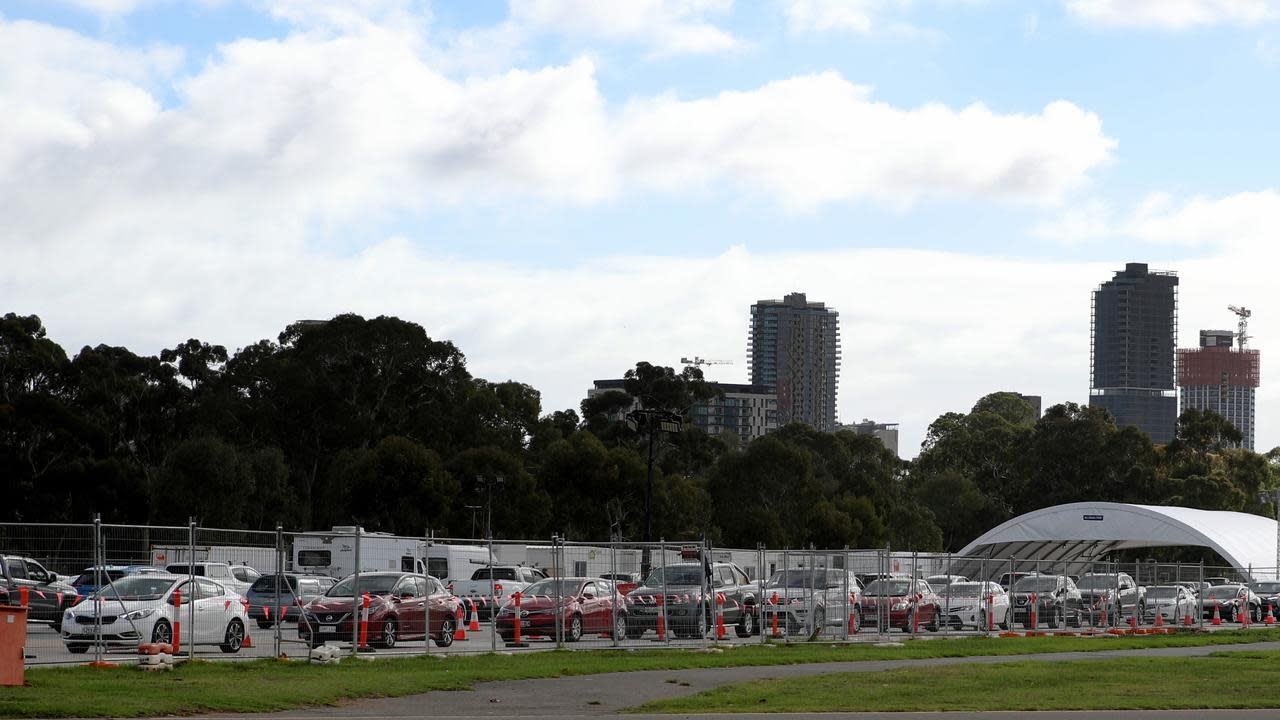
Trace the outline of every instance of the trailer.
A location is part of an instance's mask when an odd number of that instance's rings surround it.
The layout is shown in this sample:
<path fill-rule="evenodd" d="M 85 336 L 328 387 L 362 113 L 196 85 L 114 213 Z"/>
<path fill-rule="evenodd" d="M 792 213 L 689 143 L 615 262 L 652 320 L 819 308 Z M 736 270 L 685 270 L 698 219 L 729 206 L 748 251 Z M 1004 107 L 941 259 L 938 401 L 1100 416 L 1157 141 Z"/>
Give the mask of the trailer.
<path fill-rule="evenodd" d="M 154 567 L 163 568 L 168 565 L 178 563 L 224 563 L 228 565 L 247 565 L 262 574 L 274 574 L 277 569 L 277 556 L 275 547 L 215 545 L 195 545 L 193 554 L 191 545 L 169 544 L 151 545 L 149 564 Z"/>

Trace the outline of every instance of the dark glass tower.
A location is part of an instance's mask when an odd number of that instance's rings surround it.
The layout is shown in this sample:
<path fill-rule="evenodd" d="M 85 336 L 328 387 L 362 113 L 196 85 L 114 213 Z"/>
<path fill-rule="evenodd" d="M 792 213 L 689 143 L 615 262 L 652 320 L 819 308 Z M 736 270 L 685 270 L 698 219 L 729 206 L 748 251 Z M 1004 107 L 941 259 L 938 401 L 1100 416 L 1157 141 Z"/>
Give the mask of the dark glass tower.
<path fill-rule="evenodd" d="M 777 393 L 777 421 L 779 426 L 795 422 L 806 423 L 819 430 L 830 431 L 837 429 L 836 400 L 840 362 L 838 313 L 819 302 L 808 302 L 804 293 L 792 293 L 779 300 L 760 300 L 751 307 L 749 360 L 752 385 L 771 388 Z"/>
<path fill-rule="evenodd" d="M 1151 272 L 1145 263 L 1128 263 L 1124 269 L 1093 292 L 1093 300 L 1090 406 L 1106 408 L 1121 426 L 1132 425 L 1148 433 L 1154 443 L 1169 443 L 1175 435 L 1178 409 L 1176 390 L 1175 358 L 1177 343 L 1177 275 L 1170 272 Z"/>

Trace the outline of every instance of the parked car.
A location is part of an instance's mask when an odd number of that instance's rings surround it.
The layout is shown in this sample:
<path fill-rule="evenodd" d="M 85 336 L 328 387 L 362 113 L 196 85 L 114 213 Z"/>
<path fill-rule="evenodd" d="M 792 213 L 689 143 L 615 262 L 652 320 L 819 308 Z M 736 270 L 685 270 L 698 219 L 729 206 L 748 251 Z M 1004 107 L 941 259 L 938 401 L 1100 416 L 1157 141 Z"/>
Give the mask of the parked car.
<path fill-rule="evenodd" d="M 724 626 L 734 628 L 738 637 L 747 637 L 756 633 L 757 587 L 736 564 L 718 561 L 709 566 L 696 562 L 672 564 L 653 571 L 642 585 L 628 594 L 629 611 L 627 637 L 639 638 L 647 630 L 656 630 L 659 613 L 663 611 L 655 601 L 660 597 L 664 598 L 666 629 L 677 637 L 694 637 L 715 627 L 714 604 L 706 601 L 705 583 L 711 584 L 711 599 L 722 593 L 724 601 L 721 607 Z"/>
<path fill-rule="evenodd" d="M 516 615 L 519 611 L 522 637 L 534 636 L 557 637 L 557 622 L 566 641 L 575 642 L 587 634 L 607 633 L 615 639 L 624 639 L 627 632 L 627 606 L 625 598 L 617 592 L 611 581 L 602 578 L 573 577 L 540 580 L 521 591 L 521 603 L 518 610 L 513 602 L 505 604 L 496 617 L 497 632 L 505 642 L 513 642 Z"/>
<path fill-rule="evenodd" d="M 494 565 L 490 567 L 481 567 L 473 571 L 469 580 L 455 582 L 450 590 L 461 599 L 471 598 L 471 604 L 482 621 L 488 619 L 496 609 L 506 604 L 517 591 L 523 591 L 531 584 L 546 578 L 546 574 L 537 568 L 515 565 Z"/>
<path fill-rule="evenodd" d="M 173 563 L 166 565 L 165 571 L 177 575 L 191 575 L 207 577 L 224 586 L 242 596 L 246 595 L 250 587 L 261 576 L 256 570 L 246 565 L 232 565 L 220 562 L 200 562 L 196 563 Z"/>
<path fill-rule="evenodd" d="M 624 596 L 640 585 L 642 578 L 640 572 L 617 572 L 615 573 L 602 573 L 599 577 L 613 582 L 617 592 Z"/>
<path fill-rule="evenodd" d="M 248 590 L 246 598 L 249 603 L 249 617 L 255 620 L 260 628 L 266 629 L 274 626 L 277 621 L 294 622 L 300 616 L 302 606 L 320 596 L 336 583 L 335 579 L 324 576 L 285 573 L 280 575 L 264 575 L 258 578 Z M 277 595 L 277 579 L 279 584 Z"/>
<path fill-rule="evenodd" d="M 1145 615 L 1145 589 L 1138 585 L 1129 574 L 1122 573 L 1087 573 L 1082 576 L 1078 585 L 1084 609 L 1085 621 L 1093 625 L 1111 624 L 1119 625 L 1123 622 L 1122 618 L 1132 617 L 1136 609 L 1139 616 Z"/>
<path fill-rule="evenodd" d="M 1144 609 L 1142 615 L 1144 622 L 1153 622 L 1158 615 L 1165 624 L 1177 624 L 1188 616 L 1195 616 L 1197 599 L 1188 588 L 1180 584 L 1153 586 L 1146 589 Z"/>
<path fill-rule="evenodd" d="M 860 625 L 862 612 L 861 590 L 854 574 L 846 570 L 818 568 L 777 571 L 765 583 L 763 601 L 764 615 L 762 622 L 771 627 L 774 614 L 778 616 L 780 625 L 790 634 L 800 633 L 803 628 L 810 637 L 820 634 L 828 627 L 844 628 L 852 613 L 855 626 Z"/>
<path fill-rule="evenodd" d="M 41 564 L 30 558 L 10 555 L 0 556 L 0 604 L 21 604 L 23 587 L 27 590 L 28 619 L 48 622 L 53 629 L 60 630 L 65 610 L 77 603 L 78 597 L 74 586 L 56 580 L 57 576 L 44 568 Z"/>
<path fill-rule="evenodd" d="M 943 589 L 952 583 L 961 582 L 968 582 L 969 578 L 959 575 L 942 574 L 944 575 L 937 575 L 927 576 L 925 579 L 934 591 L 941 595 L 943 594 Z"/>
<path fill-rule="evenodd" d="M 1280 620 L 1280 581 L 1256 581 L 1249 584 L 1249 588 L 1262 600 L 1263 615 L 1269 610 L 1273 616 Z"/>
<path fill-rule="evenodd" d="M 1205 577 L 1203 581 L 1207 582 L 1210 586 L 1215 586 L 1232 584 L 1236 584 L 1236 581 L 1226 577 L 1220 576 L 1212 576 L 1210 577 Z"/>
<path fill-rule="evenodd" d="M 1228 622 L 1237 622 L 1244 618 L 1246 612 L 1251 621 L 1258 622 L 1262 620 L 1262 612 L 1263 600 L 1244 584 L 1226 584 L 1212 586 L 1200 596 L 1201 615 L 1206 619 L 1211 619 L 1217 606 L 1221 620 Z"/>
<path fill-rule="evenodd" d="M 1174 584 L 1182 585 L 1187 588 L 1194 596 L 1198 597 L 1206 590 L 1213 586 L 1206 581 L 1179 581 Z"/>
<path fill-rule="evenodd" d="M 1030 575 L 1016 581 L 1012 590 L 1013 621 L 1027 627 L 1046 625 L 1050 628 L 1058 628 L 1068 624 L 1079 627 L 1083 613 L 1081 593 L 1066 575 Z M 1035 623 L 1032 623 L 1032 612 L 1035 608 Z"/>
<path fill-rule="evenodd" d="M 368 594 L 370 598 L 367 632 L 368 643 L 389 649 L 394 648 L 401 639 L 421 639 L 426 633 L 442 648 L 452 644 L 457 625 L 456 616 L 462 603 L 434 577 L 402 572 L 377 572 L 348 576 L 305 605 L 298 626 L 299 637 L 313 648 L 327 641 L 351 642 L 358 613 L 353 618 L 353 606 L 360 595 Z M 430 628 L 426 623 L 430 615 Z"/>
<path fill-rule="evenodd" d="M 864 588 L 862 596 L 863 626 L 878 626 L 887 619 L 885 625 L 889 628 L 899 628 L 906 632 L 914 631 L 917 625 L 931 631 L 937 631 L 940 626 L 942 609 L 940 600 L 926 581 L 907 578 L 887 578 L 873 581 Z"/>
<path fill-rule="evenodd" d="M 1019 580 L 1025 577 L 1037 574 L 1033 572 L 1026 572 L 1016 571 L 1003 573 L 1000 577 L 999 582 L 1000 586 L 1009 592 L 1014 584 Z"/>
<path fill-rule="evenodd" d="M 127 576 L 150 573 L 162 573 L 162 569 L 144 565 L 107 565 L 100 568 L 96 567 L 86 568 L 69 583 L 74 587 L 78 595 L 85 597 L 89 596 L 98 590 L 99 577 L 104 584 L 108 584 Z"/>
<path fill-rule="evenodd" d="M 175 623 L 181 623 L 180 643 L 184 644 L 217 645 L 226 653 L 236 653 L 242 648 L 247 620 L 245 607 L 238 594 L 207 578 L 192 578 L 164 573 L 148 573 L 124 577 L 102 589 L 91 598 L 64 613 L 61 638 L 71 653 L 84 653 L 98 641 L 95 617 L 100 615 L 102 647 L 133 647 L 142 642 L 168 643 L 173 641 Z M 176 605 L 175 592 L 181 592 L 181 606 Z M 194 629 L 190 620 L 194 616 Z"/>
<path fill-rule="evenodd" d="M 939 593 L 944 605 L 943 623 L 949 627 L 959 629 L 970 628 L 985 630 L 988 626 L 987 618 L 989 612 L 994 624 L 1001 629 L 1008 629 L 1011 621 L 1011 611 L 1008 593 L 997 583 L 990 581 L 965 581 L 951 583 L 947 588 L 947 593 Z"/>

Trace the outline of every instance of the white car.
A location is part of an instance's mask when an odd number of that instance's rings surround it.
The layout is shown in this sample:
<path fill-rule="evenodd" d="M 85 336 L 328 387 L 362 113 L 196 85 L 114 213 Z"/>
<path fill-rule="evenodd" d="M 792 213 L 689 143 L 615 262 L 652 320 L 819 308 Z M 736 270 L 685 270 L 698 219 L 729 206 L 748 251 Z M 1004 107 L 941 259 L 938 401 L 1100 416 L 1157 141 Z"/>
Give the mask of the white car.
<path fill-rule="evenodd" d="M 821 634 L 827 627 L 844 628 L 850 614 L 855 616 L 855 626 L 861 623 L 861 587 L 854 573 L 844 570 L 819 568 L 776 571 L 766 582 L 763 595 L 764 627 L 767 633 L 773 622 L 773 615 L 777 615 L 780 628 L 789 634 L 804 633 L 808 635 Z"/>
<path fill-rule="evenodd" d="M 1187 616 L 1195 616 L 1198 610 L 1198 600 L 1187 587 L 1180 585 L 1159 585 L 1146 588 L 1144 615 L 1144 622 L 1154 622 L 1157 613 L 1161 616 L 1163 624 L 1178 624 Z"/>
<path fill-rule="evenodd" d="M 206 577 L 241 595 L 247 595 L 249 589 L 260 576 L 257 571 L 246 565 L 232 565 L 221 562 L 198 562 L 193 564 L 183 563 L 172 563 L 166 566 L 165 571 L 177 575 L 192 575 Z"/>
<path fill-rule="evenodd" d="M 942 624 L 956 629 L 971 628 L 979 630 L 987 630 L 991 624 L 1003 629 L 1008 629 L 1011 617 L 1009 596 L 999 583 L 994 582 L 967 581 L 953 583 L 936 592 L 944 605 Z"/>
<path fill-rule="evenodd" d="M 100 608 L 102 645 L 106 647 L 133 647 L 146 642 L 170 643 L 173 639 L 175 622 L 180 623 L 179 645 L 217 645 L 226 653 L 237 653 L 243 644 L 247 622 L 246 605 L 242 597 L 218 583 L 203 577 L 194 578 L 194 586 L 189 577 L 166 574 L 144 574 L 124 577 L 64 613 L 61 634 L 67 649 L 73 653 L 84 653 L 96 643 L 95 608 Z M 181 591 L 181 607 L 175 607 L 175 591 Z"/>

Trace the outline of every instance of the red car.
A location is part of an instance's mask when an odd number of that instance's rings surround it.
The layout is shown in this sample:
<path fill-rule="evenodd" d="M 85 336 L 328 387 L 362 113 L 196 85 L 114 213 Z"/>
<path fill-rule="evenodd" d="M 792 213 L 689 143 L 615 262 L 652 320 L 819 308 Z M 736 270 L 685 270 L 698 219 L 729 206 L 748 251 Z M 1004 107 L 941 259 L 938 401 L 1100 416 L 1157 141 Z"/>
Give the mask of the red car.
<path fill-rule="evenodd" d="M 352 596 L 368 594 L 370 598 L 367 632 L 368 644 L 391 649 L 401 640 L 423 638 L 428 617 L 430 621 L 430 637 L 442 648 L 452 644 L 457 625 L 456 617 L 461 602 L 434 577 L 402 572 L 361 573 L 357 581 L 355 576 L 349 576 L 336 584 L 325 593 L 305 605 L 298 627 L 299 637 L 313 647 L 328 641 L 349 642 L 353 639 Z M 363 601 L 360 597 L 357 601 L 357 618 Z"/>
<path fill-rule="evenodd" d="M 939 628 L 942 601 L 925 581 L 906 578 L 887 578 L 876 580 L 869 584 L 862 592 L 862 620 L 864 627 L 873 627 L 884 621 L 887 612 L 887 629 L 898 628 L 910 633 L 917 626 L 935 633 Z"/>
<path fill-rule="evenodd" d="M 626 606 L 624 598 L 618 594 L 610 581 L 600 578 L 575 577 L 571 578 L 548 578 L 528 586 L 521 594 L 520 616 L 522 637 L 543 636 L 554 639 L 558 621 L 563 629 L 564 640 L 573 642 L 588 634 L 609 633 L 614 639 L 624 639 L 626 635 Z M 513 642 L 516 610 L 514 601 L 507 603 L 498 613 L 496 621 L 498 632 L 505 642 Z"/>

